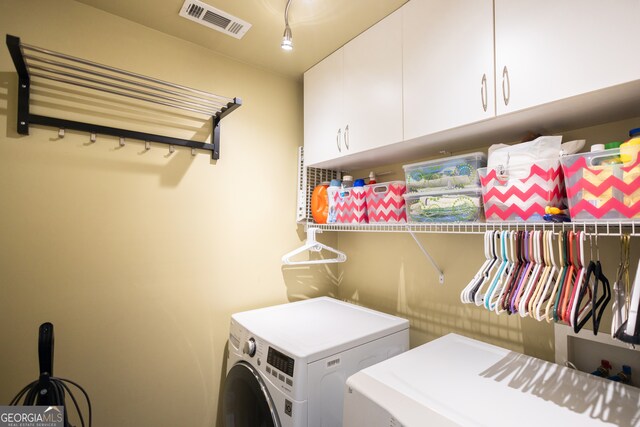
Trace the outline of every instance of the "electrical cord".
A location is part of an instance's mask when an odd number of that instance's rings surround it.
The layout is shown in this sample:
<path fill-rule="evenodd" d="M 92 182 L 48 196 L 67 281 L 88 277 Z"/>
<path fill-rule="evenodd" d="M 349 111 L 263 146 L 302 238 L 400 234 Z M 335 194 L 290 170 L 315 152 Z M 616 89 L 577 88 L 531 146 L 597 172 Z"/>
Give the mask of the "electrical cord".
<path fill-rule="evenodd" d="M 65 408 L 64 413 L 64 427 L 72 427 L 68 421 L 68 413 L 66 403 L 66 398 L 67 394 L 71 398 L 82 427 L 92 427 L 92 408 L 90 399 L 88 393 L 77 383 L 68 379 L 56 377 L 52 376 L 53 366 L 53 325 L 50 323 L 41 324 L 39 342 L 40 370 L 41 371 L 39 379 L 30 383 L 21 390 L 10 402 L 10 406 L 30 406 L 34 405 L 51 406 L 61 406 Z M 67 383 L 77 388 L 84 396 L 88 411 L 88 425 L 85 424 L 85 418 L 80 408 L 80 406 L 69 385 Z"/>

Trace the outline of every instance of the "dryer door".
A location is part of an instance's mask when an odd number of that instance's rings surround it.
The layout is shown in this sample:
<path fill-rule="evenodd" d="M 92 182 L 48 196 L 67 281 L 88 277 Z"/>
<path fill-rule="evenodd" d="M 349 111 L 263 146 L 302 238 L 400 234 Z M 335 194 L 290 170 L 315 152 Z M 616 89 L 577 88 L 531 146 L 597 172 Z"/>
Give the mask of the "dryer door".
<path fill-rule="evenodd" d="M 257 370 L 247 362 L 239 362 L 232 367 L 227 376 L 225 381 L 223 399 L 223 423 L 225 427 L 277 427 L 281 426 L 275 407 L 266 387 Z"/>

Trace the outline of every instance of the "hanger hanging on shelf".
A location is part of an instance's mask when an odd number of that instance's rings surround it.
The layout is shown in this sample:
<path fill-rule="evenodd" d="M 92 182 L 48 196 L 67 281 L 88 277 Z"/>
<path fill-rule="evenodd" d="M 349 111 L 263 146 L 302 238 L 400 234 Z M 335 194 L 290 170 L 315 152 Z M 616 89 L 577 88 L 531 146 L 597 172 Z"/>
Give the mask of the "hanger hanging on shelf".
<path fill-rule="evenodd" d="M 567 238 L 567 232 L 562 232 L 558 234 L 559 265 L 559 269 L 545 312 L 545 317 L 548 323 L 558 320 L 557 313 L 558 304 L 562 291 L 562 284 L 566 275 L 567 269 L 567 251 L 565 242 Z"/>
<path fill-rule="evenodd" d="M 539 322 L 546 318 L 542 310 L 544 303 L 549 301 L 558 270 L 558 263 L 557 265 L 553 249 L 553 239 L 555 235 L 553 231 L 545 231 L 546 235 L 545 236 L 547 255 L 547 267 L 548 271 L 539 295 L 534 303 L 535 305 L 535 317 Z"/>
<path fill-rule="evenodd" d="M 628 296 L 630 296 L 630 279 L 629 275 L 630 257 L 630 235 L 622 235 L 620 238 L 620 259 L 613 288 L 613 301 L 612 305 L 613 315 L 611 330 L 612 339 L 615 335 L 627 318 L 628 312 Z"/>
<path fill-rule="evenodd" d="M 338 263 L 345 262 L 347 258 L 346 254 L 336 249 L 330 247 L 321 243 L 316 240 L 316 232 L 321 232 L 321 230 L 316 228 L 306 228 L 307 237 L 306 242 L 303 246 L 292 251 L 286 254 L 282 257 L 282 263 L 288 265 L 326 264 L 331 263 Z M 297 261 L 291 260 L 294 256 L 307 251 L 314 252 L 321 252 L 323 249 L 336 255 L 335 258 Z"/>
<path fill-rule="evenodd" d="M 495 234 L 496 239 L 500 239 L 500 246 L 501 250 L 500 257 L 500 263 L 497 271 L 491 282 L 489 289 L 486 294 L 483 302 L 484 306 L 489 310 L 493 309 L 490 305 L 490 297 L 495 291 L 496 287 L 500 281 L 503 273 L 506 267 L 508 261 L 507 256 L 507 247 L 506 242 L 508 234 L 508 231 L 502 231 Z"/>
<path fill-rule="evenodd" d="M 590 260 L 588 266 L 584 269 L 584 251 L 580 258 L 581 264 L 574 290 L 575 296 L 572 300 L 570 311 L 570 323 L 575 333 L 578 333 L 592 316 L 592 310 L 595 299 L 595 291 L 601 272 L 596 272 L 596 264 L 593 257 L 593 247 L 592 236 L 590 236 Z M 586 294 L 588 298 L 587 301 L 582 303 Z M 584 242 L 584 233 L 582 233 L 581 242 Z"/>
<path fill-rule="evenodd" d="M 593 293 L 592 316 L 593 318 L 593 330 L 595 336 L 599 329 L 601 319 L 605 309 L 611 299 L 611 288 L 608 280 L 603 273 L 599 255 L 599 248 L 596 235 L 595 239 L 596 247 L 596 263 L 595 270 L 593 273 L 596 278 L 594 282 Z M 600 299 L 597 298 L 598 290 L 598 286 L 601 282 L 603 294 Z"/>
<path fill-rule="evenodd" d="M 536 310 L 538 302 L 543 292 L 551 266 L 551 262 L 549 256 L 548 231 L 541 231 L 541 255 L 540 257 L 542 265 L 540 269 L 539 277 L 534 286 L 526 305 L 526 309 L 531 317 L 539 321 Z"/>
<path fill-rule="evenodd" d="M 497 258 L 493 241 L 493 235 L 494 231 L 488 229 L 484 234 L 484 249 L 485 261 L 466 287 L 462 291 L 460 297 L 462 303 L 472 303 L 476 294 L 478 294 L 483 282 L 485 281 L 490 270 L 497 260 Z"/>
<path fill-rule="evenodd" d="M 530 315 L 529 308 L 529 304 L 531 299 L 540 279 L 540 275 L 544 267 L 543 256 L 543 250 L 542 231 L 538 230 L 535 230 L 530 233 L 532 234 L 531 245 L 533 252 L 533 267 L 528 282 L 521 295 L 519 300 L 516 300 L 517 309 L 521 317 L 526 317 Z"/>
<path fill-rule="evenodd" d="M 500 304 L 506 290 L 513 279 L 514 275 L 517 275 L 518 268 L 520 264 L 518 245 L 518 232 L 512 231 L 506 234 L 505 240 L 508 249 L 506 254 L 508 262 L 500 282 L 496 288 L 490 298 L 490 308 L 498 315 L 505 311 L 503 307 Z"/>

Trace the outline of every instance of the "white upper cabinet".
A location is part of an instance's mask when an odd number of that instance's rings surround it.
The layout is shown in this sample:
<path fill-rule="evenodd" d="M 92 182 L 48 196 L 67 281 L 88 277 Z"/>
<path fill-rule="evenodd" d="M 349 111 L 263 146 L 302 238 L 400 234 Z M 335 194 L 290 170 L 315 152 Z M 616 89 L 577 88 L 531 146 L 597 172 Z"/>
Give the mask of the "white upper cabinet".
<path fill-rule="evenodd" d="M 340 49 L 309 70 L 304 75 L 304 148 L 305 164 L 310 165 L 341 156 L 344 142 L 342 126 L 344 121 L 343 106 L 343 49 Z"/>
<path fill-rule="evenodd" d="M 360 35 L 344 46 L 344 126 L 348 154 L 355 153 L 398 142 L 403 141 L 402 116 L 402 17 L 400 11 L 396 11 Z"/>
<path fill-rule="evenodd" d="M 306 72 L 304 76 L 304 125 L 305 163 L 310 166 L 347 155 L 365 151 L 384 145 L 402 141 L 402 48 L 401 13 L 397 11 L 387 17 Z"/>
<path fill-rule="evenodd" d="M 493 0 L 411 0 L 401 9 L 403 13 L 403 53 L 404 139 L 407 140 L 493 117 L 495 113 L 494 93 L 493 32 Z"/>
<path fill-rule="evenodd" d="M 497 102 L 497 115 L 520 110 L 554 101 L 640 79 L 640 34 L 639 30 L 640 0 L 618 0 L 614 1 L 590 0 L 495 0 L 495 35 Z"/>

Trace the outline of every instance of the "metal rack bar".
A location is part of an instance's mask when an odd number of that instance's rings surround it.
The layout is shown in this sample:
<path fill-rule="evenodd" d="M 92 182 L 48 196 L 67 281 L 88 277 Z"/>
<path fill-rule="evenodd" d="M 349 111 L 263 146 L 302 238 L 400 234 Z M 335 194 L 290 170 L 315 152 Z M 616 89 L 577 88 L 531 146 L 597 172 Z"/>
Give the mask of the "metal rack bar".
<path fill-rule="evenodd" d="M 92 134 L 101 134 L 186 147 L 211 151 L 214 161 L 220 158 L 220 120 L 243 104 L 239 98 L 227 98 L 199 90 L 153 78 L 42 48 L 21 43 L 18 37 L 7 34 L 6 43 L 19 77 L 17 130 L 19 134 L 28 135 L 30 124 L 42 125 L 88 132 Z M 211 143 L 201 142 L 89 123 L 31 114 L 29 110 L 30 90 L 33 77 L 54 81 L 68 85 L 107 93 L 150 103 L 211 116 L 212 124 Z M 24 49 L 70 62 L 67 63 L 42 57 L 24 54 Z M 47 67 L 31 63 L 28 61 L 48 64 L 58 68 Z M 80 67 L 72 64 L 82 64 L 91 68 Z M 63 70 L 72 70 L 80 74 L 66 72 Z M 96 69 L 115 74 L 107 74 Z M 48 73 L 43 74 L 32 70 Z"/>
<path fill-rule="evenodd" d="M 488 230 L 535 230 L 559 232 L 566 230 L 583 231 L 586 235 L 601 236 L 619 236 L 624 234 L 634 237 L 640 237 L 640 222 L 628 220 L 623 221 L 581 222 L 556 223 L 536 222 L 493 222 L 483 223 L 479 222 L 439 223 L 376 224 L 308 224 L 327 231 L 362 232 L 432 233 L 439 234 L 483 234 Z"/>

